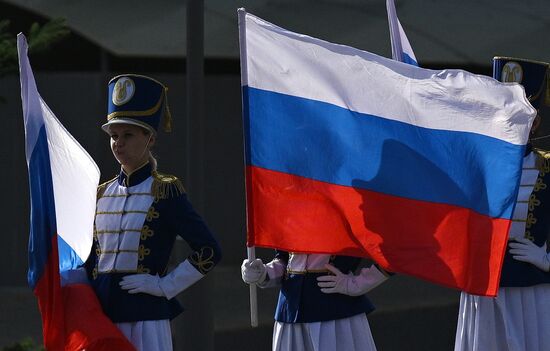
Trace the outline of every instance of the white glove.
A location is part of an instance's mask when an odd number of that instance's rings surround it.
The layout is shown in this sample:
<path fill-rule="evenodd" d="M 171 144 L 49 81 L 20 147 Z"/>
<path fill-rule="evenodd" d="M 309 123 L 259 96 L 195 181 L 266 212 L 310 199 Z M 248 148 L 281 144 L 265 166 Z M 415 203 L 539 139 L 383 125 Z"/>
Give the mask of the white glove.
<path fill-rule="evenodd" d="M 318 285 L 323 293 L 339 293 L 351 296 L 361 296 L 380 284 L 387 279 L 387 276 L 382 273 L 373 265 L 369 268 L 363 268 L 358 276 L 351 273 L 347 275 L 343 273 L 335 267 L 327 263 L 325 267 L 335 275 L 328 275 L 317 277 Z"/>
<path fill-rule="evenodd" d="M 171 299 L 204 277 L 205 275 L 203 274 L 192 265 L 188 259 L 182 262 L 173 270 L 164 277 L 161 278 L 159 285 L 167 299 Z"/>
<path fill-rule="evenodd" d="M 119 284 L 123 290 L 128 290 L 129 294 L 144 293 L 161 297 L 165 297 L 164 293 L 160 287 L 160 282 L 161 278 L 157 275 L 145 274 L 136 274 L 132 275 L 128 275 L 123 277 Z"/>
<path fill-rule="evenodd" d="M 143 274 L 128 275 L 124 277 L 119 284 L 123 290 L 128 290 L 129 294 L 141 293 L 145 293 L 156 296 L 163 297 L 170 299 L 178 294 L 205 276 L 197 270 L 188 260 L 183 261 L 175 269 L 165 276 L 161 278 L 157 275 Z"/>
<path fill-rule="evenodd" d="M 255 259 L 252 261 L 245 259 L 241 266 L 241 271 L 242 279 L 245 283 L 250 284 L 260 284 L 264 282 L 266 278 L 266 267 L 263 263 L 261 259 Z"/>
<path fill-rule="evenodd" d="M 510 248 L 509 252 L 512 254 L 514 259 L 520 261 L 530 263 L 542 270 L 546 272 L 550 272 L 550 264 L 549 255 L 547 252 L 547 246 L 546 242 L 541 248 L 535 244 L 530 240 L 525 238 L 516 238 L 509 243 Z"/>

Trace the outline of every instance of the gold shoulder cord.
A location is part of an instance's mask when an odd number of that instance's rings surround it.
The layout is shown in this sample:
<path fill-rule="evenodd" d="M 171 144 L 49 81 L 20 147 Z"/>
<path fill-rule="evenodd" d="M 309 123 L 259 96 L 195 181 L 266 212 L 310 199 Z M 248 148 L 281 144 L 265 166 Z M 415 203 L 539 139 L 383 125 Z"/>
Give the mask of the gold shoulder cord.
<path fill-rule="evenodd" d="M 157 171 L 153 171 L 152 174 L 154 179 L 152 185 L 151 192 L 155 199 L 166 199 L 178 196 L 186 192 L 182 183 L 176 176 L 158 173 Z"/>
<path fill-rule="evenodd" d="M 96 201 L 100 199 L 103 195 L 106 189 L 107 185 L 114 181 L 118 178 L 118 175 L 113 178 L 99 185 L 98 184 L 97 190 Z"/>
<path fill-rule="evenodd" d="M 534 149 L 534 153 L 535 152 L 537 157 L 536 160 L 536 167 L 542 174 L 543 175 L 550 172 L 550 152 L 548 151 L 543 150 L 539 149 Z"/>

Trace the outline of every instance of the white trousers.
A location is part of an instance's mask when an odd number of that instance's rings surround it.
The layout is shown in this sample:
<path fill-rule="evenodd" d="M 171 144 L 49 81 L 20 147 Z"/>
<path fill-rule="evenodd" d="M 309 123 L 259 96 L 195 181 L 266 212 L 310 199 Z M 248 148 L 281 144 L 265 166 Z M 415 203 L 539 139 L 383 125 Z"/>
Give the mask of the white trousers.
<path fill-rule="evenodd" d="M 127 323 L 116 323 L 116 325 L 119 329 L 135 347 L 137 351 L 172 351 L 172 343 L 170 323 L 169 320 L 156 320 L 152 321 L 142 321 Z"/>
<path fill-rule="evenodd" d="M 528 287 L 514 287 L 500 288 L 496 298 L 484 297 L 462 293 L 461 296 L 458 321 L 455 344 L 455 351 L 550 351 L 550 284 Z"/>
<path fill-rule="evenodd" d="M 372 336 L 366 314 L 362 313 L 349 318 L 328 321 L 308 323 L 287 323 L 275 322 L 273 337 L 273 351 L 376 351 L 376 347 Z"/>

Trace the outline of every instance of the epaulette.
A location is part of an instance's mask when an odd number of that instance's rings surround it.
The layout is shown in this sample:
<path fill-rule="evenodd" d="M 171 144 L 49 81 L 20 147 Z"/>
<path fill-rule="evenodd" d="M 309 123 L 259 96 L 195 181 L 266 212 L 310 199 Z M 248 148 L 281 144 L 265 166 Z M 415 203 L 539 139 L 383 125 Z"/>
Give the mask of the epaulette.
<path fill-rule="evenodd" d="M 178 196 L 186 192 L 181 181 L 175 176 L 166 174 L 159 173 L 156 171 L 152 171 L 153 181 L 151 191 L 152 195 L 157 199 L 166 199 Z"/>
<path fill-rule="evenodd" d="M 107 185 L 114 181 L 118 178 L 118 175 L 113 178 L 99 185 L 98 184 L 97 190 L 96 201 L 100 199 L 103 195 L 106 189 Z"/>
<path fill-rule="evenodd" d="M 550 151 L 545 150 L 541 149 L 533 149 L 534 152 L 537 157 L 536 162 L 536 166 L 538 170 L 542 173 L 549 173 L 550 171 Z"/>

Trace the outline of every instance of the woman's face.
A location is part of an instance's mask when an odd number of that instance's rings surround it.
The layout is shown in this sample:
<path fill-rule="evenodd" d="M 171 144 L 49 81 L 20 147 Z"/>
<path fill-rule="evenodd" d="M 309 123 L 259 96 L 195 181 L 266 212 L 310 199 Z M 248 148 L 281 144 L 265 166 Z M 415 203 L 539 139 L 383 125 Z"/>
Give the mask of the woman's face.
<path fill-rule="evenodd" d="M 149 157 L 149 149 L 155 142 L 154 137 L 150 132 L 138 126 L 130 124 L 113 124 L 109 126 L 110 141 L 111 149 L 115 158 L 121 165 L 125 172 L 130 173 L 145 163 Z"/>

